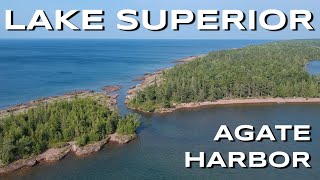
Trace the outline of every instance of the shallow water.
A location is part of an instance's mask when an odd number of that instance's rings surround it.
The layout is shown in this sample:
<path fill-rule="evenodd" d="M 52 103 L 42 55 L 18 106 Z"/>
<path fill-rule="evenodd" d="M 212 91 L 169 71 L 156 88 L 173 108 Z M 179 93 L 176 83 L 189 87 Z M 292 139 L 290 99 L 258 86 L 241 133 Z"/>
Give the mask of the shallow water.
<path fill-rule="evenodd" d="M 0 176 L 0 179 L 140 179 L 237 179 L 300 179 L 320 179 L 320 156 L 317 152 L 320 147 L 318 140 L 319 136 L 319 115 L 320 105 L 236 105 L 234 106 L 226 106 L 197 108 L 177 111 L 169 114 L 161 115 L 142 114 L 143 125 L 139 130 L 139 138 L 126 145 L 107 145 L 102 151 L 87 157 L 81 158 L 70 155 L 60 162 L 54 163 L 44 163 L 31 168 L 24 169 L 5 176 Z M 75 89 L 93 89 L 98 90 L 105 85 L 120 84 L 125 87 L 120 92 L 120 108 L 122 112 L 127 111 L 123 103 L 126 90 L 137 82 L 130 81 L 144 73 L 171 66 L 173 60 L 187 56 L 205 53 L 211 50 L 242 47 L 249 44 L 260 43 L 262 41 L 199 41 L 137 40 L 123 41 L 125 40 L 92 41 L 52 40 L 48 41 L 0 41 L 0 107 L 6 107 L 13 104 L 45 96 L 59 94 Z M 245 169 L 237 167 L 233 169 L 214 168 L 210 169 L 200 169 L 195 166 L 191 169 L 184 168 L 184 154 L 187 150 L 196 154 L 201 151 L 207 152 L 208 156 L 215 151 L 219 151 L 224 155 L 231 151 L 262 151 L 268 153 L 276 151 L 284 151 L 288 153 L 295 151 L 305 151 L 310 153 L 312 157 L 310 169 L 303 168 L 297 169 L 290 167 L 281 170 L 270 167 L 263 169 Z M 291 140 L 287 142 L 271 142 L 267 141 L 246 143 L 224 141 L 217 143 L 212 140 L 221 124 L 226 124 L 232 129 L 239 125 L 246 124 L 253 124 L 258 130 L 261 125 L 267 124 L 271 126 L 277 124 L 311 124 L 313 141 L 306 143 L 298 143 Z M 292 140 L 292 133 L 288 136 Z M 274 134 L 279 138 L 279 133 Z"/>

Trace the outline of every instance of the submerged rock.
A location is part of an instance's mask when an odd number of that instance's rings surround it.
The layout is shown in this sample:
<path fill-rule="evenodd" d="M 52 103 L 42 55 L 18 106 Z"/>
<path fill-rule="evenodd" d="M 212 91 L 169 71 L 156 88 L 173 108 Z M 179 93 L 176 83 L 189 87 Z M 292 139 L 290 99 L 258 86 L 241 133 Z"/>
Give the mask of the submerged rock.
<path fill-rule="evenodd" d="M 121 89 L 121 86 L 119 85 L 115 85 L 117 86 L 106 86 L 101 89 L 107 93 L 111 93 L 117 91 Z"/>
<path fill-rule="evenodd" d="M 141 81 L 145 80 L 145 77 L 143 75 L 142 77 L 138 77 L 132 80 L 135 81 Z"/>

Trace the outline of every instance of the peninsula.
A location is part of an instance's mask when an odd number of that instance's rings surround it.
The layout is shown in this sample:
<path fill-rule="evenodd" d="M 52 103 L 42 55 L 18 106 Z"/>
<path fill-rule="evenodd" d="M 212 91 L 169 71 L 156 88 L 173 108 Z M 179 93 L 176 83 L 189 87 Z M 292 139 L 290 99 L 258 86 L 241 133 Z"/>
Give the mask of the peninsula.
<path fill-rule="evenodd" d="M 320 103 L 320 76 L 316 75 L 310 75 L 306 69 L 306 65 L 310 60 L 320 60 L 320 40 L 294 40 L 290 41 L 274 42 L 261 45 L 256 45 L 238 49 L 224 50 L 212 52 L 205 56 L 200 56 L 179 64 L 173 67 L 159 71 L 153 74 L 148 74 L 143 78 L 143 82 L 129 90 L 126 103 L 130 108 L 146 112 L 159 112 L 157 113 L 171 112 L 177 109 L 186 108 L 190 108 L 207 105 L 241 104 L 282 103 Z"/>
<path fill-rule="evenodd" d="M 113 141 L 121 144 L 125 144 L 136 137 L 136 128 L 141 124 L 138 120 L 139 116 L 136 114 L 128 114 L 123 117 L 118 113 L 116 105 L 116 96 L 108 94 L 104 92 L 82 91 L 76 91 L 65 95 L 46 98 L 22 104 L 0 111 L 0 173 L 7 173 L 25 167 L 30 167 L 41 161 L 56 161 L 61 159 L 71 152 L 78 156 L 84 156 L 100 150 L 108 141 Z"/>

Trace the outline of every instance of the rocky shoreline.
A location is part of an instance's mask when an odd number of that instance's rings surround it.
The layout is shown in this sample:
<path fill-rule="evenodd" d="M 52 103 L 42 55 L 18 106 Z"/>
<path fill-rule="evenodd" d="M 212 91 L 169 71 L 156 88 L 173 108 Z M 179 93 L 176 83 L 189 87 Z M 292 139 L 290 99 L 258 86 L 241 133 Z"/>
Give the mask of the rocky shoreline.
<path fill-rule="evenodd" d="M 205 56 L 208 54 L 200 54 L 202 55 L 192 56 L 191 56 L 179 59 L 173 62 L 176 63 L 184 63 L 192 61 L 198 58 L 200 58 Z"/>
<path fill-rule="evenodd" d="M 160 70 L 154 73 L 150 74 L 148 73 L 141 77 L 142 82 L 141 83 L 136 85 L 132 87 L 128 90 L 126 98 L 126 102 L 135 96 L 137 93 L 150 85 L 155 83 L 155 82 L 159 83 L 161 81 L 161 77 L 164 71 L 168 69 L 163 69 L 165 70 Z"/>
<path fill-rule="evenodd" d="M 170 67 L 165 69 L 159 70 L 153 73 L 145 73 L 144 76 L 136 78 L 132 81 L 139 81 L 140 83 L 132 87 L 127 91 L 126 102 L 126 103 L 131 99 L 140 91 L 152 84 L 161 82 L 163 72 L 164 72 L 172 68 L 173 67 Z M 195 56 L 191 56 L 184 58 L 178 59 L 180 60 L 173 61 L 173 63 L 182 64 L 187 63 L 194 60 L 204 57 L 208 54 L 200 54 L 202 55 Z"/>
<path fill-rule="evenodd" d="M 109 93 L 113 93 L 121 89 L 123 87 L 119 85 L 114 85 L 116 86 L 105 86 L 101 89 L 104 91 L 109 94 Z"/>
<path fill-rule="evenodd" d="M 70 100 L 76 97 L 80 98 L 93 97 L 99 100 L 99 102 L 105 105 L 107 105 L 112 109 L 116 107 L 118 94 L 115 94 L 111 95 L 107 93 L 103 92 L 96 92 L 88 90 L 80 90 L 76 91 L 70 92 L 60 96 L 51 96 L 49 97 L 31 101 L 24 103 L 19 104 L 0 111 L 0 118 L 2 118 L 13 113 L 14 114 L 22 113 L 30 108 L 38 106 L 40 104 L 45 104 L 57 101 L 64 100 Z"/>
<path fill-rule="evenodd" d="M 256 99 L 252 98 L 242 99 L 225 99 L 214 101 L 199 102 L 185 103 L 177 104 L 173 104 L 173 107 L 169 108 L 165 108 L 157 109 L 151 113 L 169 113 L 181 109 L 195 108 L 205 106 L 231 105 L 248 104 L 312 104 L 317 103 L 315 104 L 320 104 L 320 98 L 311 98 L 295 97 L 290 98 L 266 98 Z M 154 84 L 155 82 L 160 83 L 161 81 L 163 72 L 173 67 L 170 67 L 165 69 L 157 71 L 154 73 L 147 73 L 142 77 L 135 79 L 135 81 L 140 81 L 142 82 L 134 86 L 128 90 L 126 98 L 126 103 L 131 99 L 136 96 L 137 93 L 150 85 Z M 173 62 L 180 64 L 186 63 L 197 59 L 206 56 L 204 53 L 203 55 L 186 57 Z M 140 109 L 129 107 L 131 109 L 136 110 L 141 112 L 150 113 L 144 111 Z"/>
<path fill-rule="evenodd" d="M 240 99 L 220 100 L 215 101 L 197 102 L 176 104 L 174 104 L 172 108 L 165 108 L 157 109 L 153 112 L 151 113 L 160 113 L 158 114 L 168 113 L 175 112 L 173 111 L 184 109 L 189 109 L 202 107 L 211 106 L 235 105 L 239 105 L 260 104 L 320 104 L 320 98 L 266 98 L 264 99 Z M 145 112 L 139 109 L 134 109 L 143 112 Z"/>
<path fill-rule="evenodd" d="M 0 166 L 0 174 L 2 174 L 9 173 L 22 168 L 31 167 L 41 162 L 55 162 L 60 160 L 67 156 L 68 154 L 73 153 L 77 156 L 86 156 L 98 151 L 100 151 L 103 147 L 104 146 L 110 142 L 114 142 L 120 144 L 125 144 L 131 141 L 137 137 L 137 135 L 136 134 L 128 135 L 122 135 L 115 133 L 108 136 L 100 141 L 85 145 L 86 146 L 80 147 L 74 142 L 68 142 L 64 147 L 58 148 L 52 148 L 47 150 L 41 154 L 25 159 L 20 159 L 9 164 L 4 166 Z"/>
<path fill-rule="evenodd" d="M 125 144 L 138 137 L 136 134 L 128 135 L 123 135 L 114 133 L 99 141 L 80 147 L 76 143 L 75 141 L 65 143 L 62 148 L 51 148 L 38 155 L 33 156 L 26 159 L 20 159 L 13 162 L 7 165 L 0 164 L 0 174 L 9 173 L 16 170 L 27 167 L 31 167 L 35 165 L 40 162 L 54 162 L 58 161 L 62 159 L 69 154 L 73 153 L 77 156 L 86 156 L 98 151 L 102 149 L 104 145 L 108 144 L 110 142 L 121 144 Z M 103 88 L 104 92 L 96 92 L 88 90 L 80 90 L 67 93 L 60 96 L 53 96 L 32 101 L 16 105 L 0 111 L 0 118 L 3 118 L 12 114 L 17 114 L 22 113 L 26 111 L 31 108 L 35 107 L 41 104 L 45 104 L 57 101 L 66 100 L 68 101 L 74 99 L 75 97 L 80 98 L 92 97 L 97 100 L 97 102 L 108 106 L 111 110 L 116 108 L 118 94 L 113 93 L 117 91 L 122 87 L 118 85 L 116 86 L 106 86 Z"/>

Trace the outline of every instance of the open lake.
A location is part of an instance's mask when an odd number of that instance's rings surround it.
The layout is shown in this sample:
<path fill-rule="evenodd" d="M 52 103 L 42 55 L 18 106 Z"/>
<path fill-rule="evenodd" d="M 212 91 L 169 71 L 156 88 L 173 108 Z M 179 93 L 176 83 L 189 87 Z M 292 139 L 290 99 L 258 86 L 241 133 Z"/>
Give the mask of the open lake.
<path fill-rule="evenodd" d="M 71 155 L 56 163 L 43 163 L 31 168 L 23 169 L 7 175 L 1 175 L 0 179 L 144 179 L 259 179 L 263 180 L 276 179 L 320 179 L 319 131 L 320 125 L 320 105 L 278 105 L 242 105 L 197 108 L 177 111 L 166 115 L 154 115 L 142 114 L 143 125 L 139 130 L 138 139 L 126 145 L 106 145 L 104 149 L 99 152 L 87 157 L 80 158 Z M 84 89 L 100 90 L 103 86 L 120 84 L 124 88 L 120 90 L 119 105 L 121 112 L 128 111 L 123 103 L 127 89 L 138 83 L 131 81 L 143 74 L 174 65 L 173 61 L 187 56 L 203 54 L 213 50 L 236 48 L 266 42 L 264 41 L 235 40 L 106 40 L 0 40 L 0 107 L 4 108 L 19 103 L 43 97 L 62 94 L 71 90 Z M 296 151 L 307 151 L 311 156 L 311 168 L 302 167 L 298 169 L 290 167 L 283 169 L 276 169 L 270 166 L 263 169 L 244 169 L 239 167 L 227 169 L 220 168 L 204 169 L 197 168 L 196 163 L 192 169 L 185 168 L 184 153 L 188 151 L 195 153 L 206 151 L 209 159 L 211 153 L 217 151 L 226 156 L 229 151 L 247 152 L 252 151 L 262 151 L 268 154 L 277 151 L 283 151 L 289 153 Z M 262 125 L 289 124 L 308 124 L 312 126 L 312 142 L 294 142 L 290 132 L 288 142 L 273 142 L 267 141 L 246 143 L 240 142 L 214 142 L 213 138 L 221 124 L 226 124 L 232 129 L 239 125 L 246 124 L 254 125 L 258 131 Z M 275 135 L 279 138 L 279 133 L 275 131 Z"/>

